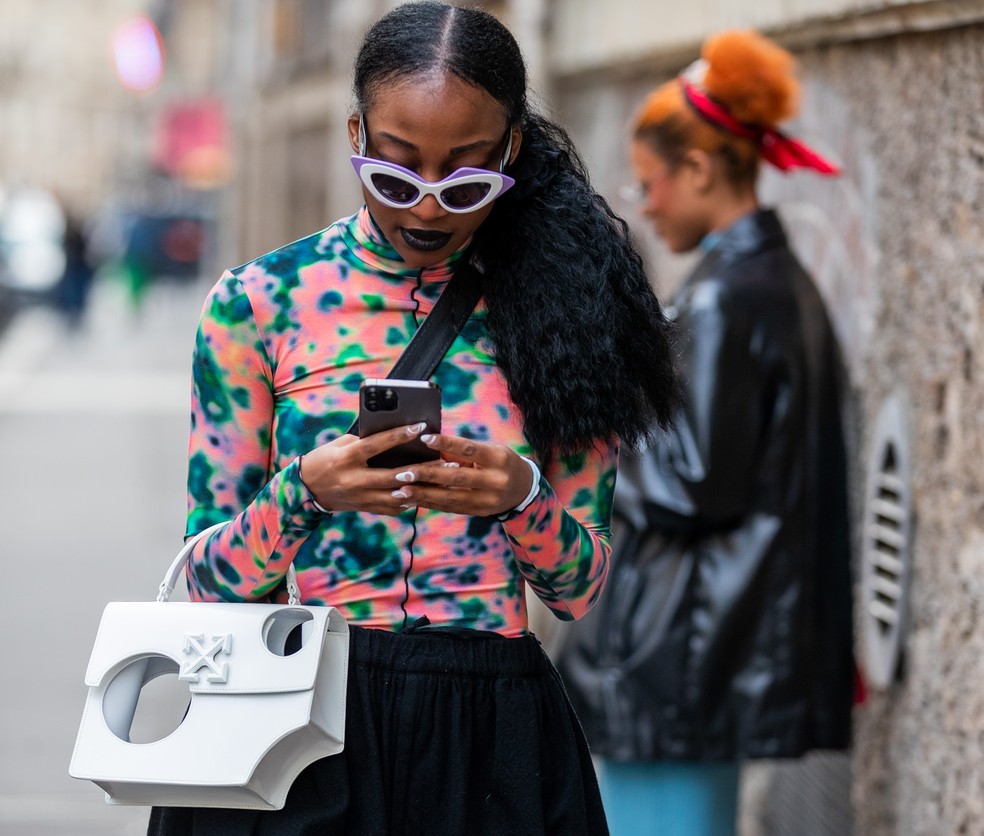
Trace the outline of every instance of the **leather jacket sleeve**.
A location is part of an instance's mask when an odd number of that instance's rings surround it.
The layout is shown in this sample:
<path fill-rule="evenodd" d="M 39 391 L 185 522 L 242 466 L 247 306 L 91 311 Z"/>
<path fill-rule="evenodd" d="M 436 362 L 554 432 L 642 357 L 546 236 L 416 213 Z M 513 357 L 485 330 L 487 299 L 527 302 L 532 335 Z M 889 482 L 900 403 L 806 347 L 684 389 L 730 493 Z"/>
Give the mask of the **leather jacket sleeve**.
<path fill-rule="evenodd" d="M 764 427 L 765 381 L 761 363 L 752 356 L 754 317 L 728 315 L 732 302 L 721 282 L 704 280 L 682 299 L 678 321 L 683 340 L 681 361 L 687 400 L 675 419 L 675 425 L 646 450 L 628 452 L 623 459 L 616 488 L 616 509 L 640 530 L 655 528 L 674 533 L 730 527 L 746 515 Z"/>

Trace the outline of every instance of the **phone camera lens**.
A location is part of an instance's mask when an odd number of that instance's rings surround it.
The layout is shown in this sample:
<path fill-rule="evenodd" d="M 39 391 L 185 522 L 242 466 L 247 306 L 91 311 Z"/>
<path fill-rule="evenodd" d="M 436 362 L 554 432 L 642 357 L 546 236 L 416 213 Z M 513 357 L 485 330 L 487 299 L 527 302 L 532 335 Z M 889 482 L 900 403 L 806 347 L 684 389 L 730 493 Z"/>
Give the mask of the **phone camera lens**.
<path fill-rule="evenodd" d="M 372 386 L 366 388 L 364 397 L 366 409 L 371 412 L 382 411 L 393 411 L 397 409 L 399 402 L 399 396 L 397 391 L 391 387 L 380 387 Z"/>

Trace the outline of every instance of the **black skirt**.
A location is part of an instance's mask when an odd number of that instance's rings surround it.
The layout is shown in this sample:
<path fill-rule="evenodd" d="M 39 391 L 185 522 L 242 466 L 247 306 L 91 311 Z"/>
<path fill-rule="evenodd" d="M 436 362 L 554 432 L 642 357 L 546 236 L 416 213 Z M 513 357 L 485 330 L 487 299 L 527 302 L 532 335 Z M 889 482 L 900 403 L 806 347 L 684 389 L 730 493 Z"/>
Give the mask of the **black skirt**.
<path fill-rule="evenodd" d="M 313 763 L 297 777 L 281 811 L 153 808 L 148 830 L 150 836 L 380 836 L 448 834 L 502 836 L 604 836 L 608 831 L 588 747 L 559 677 L 534 637 L 508 639 L 491 634 L 426 630 L 403 634 L 353 627 L 351 637 L 345 748 L 341 754 Z"/>

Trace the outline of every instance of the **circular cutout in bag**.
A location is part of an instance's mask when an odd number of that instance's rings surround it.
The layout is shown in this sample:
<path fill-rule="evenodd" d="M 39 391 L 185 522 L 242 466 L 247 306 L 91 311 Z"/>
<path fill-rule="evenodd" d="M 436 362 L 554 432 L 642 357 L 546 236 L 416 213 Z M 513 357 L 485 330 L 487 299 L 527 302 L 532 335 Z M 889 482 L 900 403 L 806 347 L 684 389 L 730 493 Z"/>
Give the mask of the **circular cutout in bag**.
<path fill-rule="evenodd" d="M 152 743 L 164 739 L 175 731 L 185 719 L 190 702 L 189 686 L 178 679 L 179 665 L 167 656 L 155 655 L 132 660 L 114 677 L 107 687 L 102 702 L 103 714 L 108 727 L 121 740 L 136 744 Z"/>
<path fill-rule="evenodd" d="M 276 656 L 288 656 L 299 651 L 309 638 L 314 627 L 314 616 L 305 609 L 285 607 L 271 614 L 264 623 L 262 630 L 263 640 L 268 650 Z"/>

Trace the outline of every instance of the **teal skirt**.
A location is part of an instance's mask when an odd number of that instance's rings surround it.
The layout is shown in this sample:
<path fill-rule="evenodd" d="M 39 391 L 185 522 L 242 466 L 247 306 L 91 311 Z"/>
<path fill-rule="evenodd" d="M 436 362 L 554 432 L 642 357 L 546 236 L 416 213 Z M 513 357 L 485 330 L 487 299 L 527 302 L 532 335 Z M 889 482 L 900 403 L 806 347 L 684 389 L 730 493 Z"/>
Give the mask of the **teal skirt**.
<path fill-rule="evenodd" d="M 642 762 L 624 763 L 602 760 L 599 769 L 600 787 L 611 836 L 732 836 L 736 833 L 740 768 L 737 763 L 706 763 Z"/>

